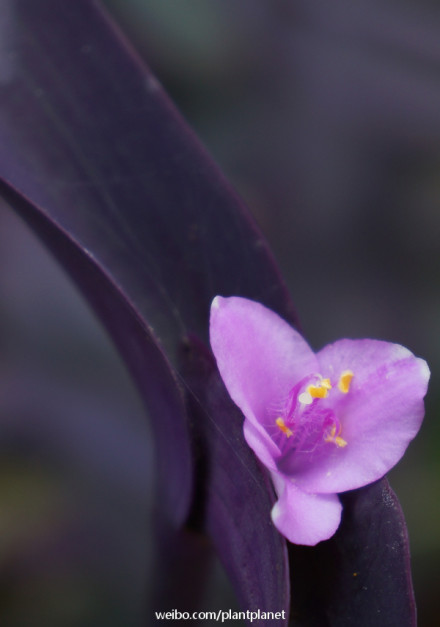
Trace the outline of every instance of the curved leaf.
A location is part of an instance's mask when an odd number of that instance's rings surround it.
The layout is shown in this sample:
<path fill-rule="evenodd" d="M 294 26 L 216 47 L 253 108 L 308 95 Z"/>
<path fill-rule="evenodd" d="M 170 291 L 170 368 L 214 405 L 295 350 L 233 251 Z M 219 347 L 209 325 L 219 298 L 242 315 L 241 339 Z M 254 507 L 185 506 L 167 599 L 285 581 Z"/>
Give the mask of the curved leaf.
<path fill-rule="evenodd" d="M 171 357 L 176 355 L 176 344 L 188 328 L 206 341 L 209 306 L 215 294 L 241 294 L 258 299 L 291 320 L 295 318 L 290 300 L 266 245 L 237 197 L 170 103 L 153 75 L 143 66 L 98 10 L 94 2 L 82 0 L 62 6 L 55 0 L 15 0 L 10 28 L 12 41 L 8 55 L 14 61 L 11 79 L 1 87 L 3 102 L 0 124 L 1 176 L 67 230 L 122 284 L 136 307 L 147 318 Z"/>
<path fill-rule="evenodd" d="M 344 507 L 341 526 L 333 538 L 311 550 L 307 547 L 290 547 L 293 624 L 299 627 L 356 627 L 361 626 L 390 627 L 395 626 L 416 627 L 416 612 L 412 588 L 407 531 L 404 518 L 397 498 L 385 478 L 373 484 L 341 495 Z"/>
<path fill-rule="evenodd" d="M 3 196 L 44 240 L 81 287 L 117 343 L 151 408 L 152 417 L 159 439 L 159 459 L 163 466 L 163 474 L 172 474 L 168 491 L 168 516 L 172 516 L 172 497 L 181 481 L 182 488 L 174 522 L 181 521 L 190 501 L 189 443 L 179 395 L 170 369 L 154 337 L 175 365 L 182 340 L 191 331 L 207 343 L 210 300 L 217 294 L 240 294 L 260 300 L 292 321 L 294 317 L 292 306 L 264 241 L 230 188 L 181 119 L 154 78 L 130 50 L 94 2 L 83 0 L 61 5 L 55 0 L 15 0 L 5 17 L 10 35 L 7 54 L 9 69 L 0 88 L 3 104 L 0 119 L 0 169 Z M 275 591 L 277 610 L 288 609 L 287 567 L 284 541 L 269 523 L 253 545 L 255 568 L 243 579 L 234 552 L 238 545 L 222 544 L 223 557 L 245 606 L 255 607 L 268 601 L 265 589 Z M 225 491 L 231 506 L 248 492 L 248 455 L 230 493 Z M 260 494 L 254 518 L 266 517 L 261 508 L 272 492 L 261 474 L 254 488 Z M 237 431 L 236 437 L 227 439 L 224 456 L 233 458 L 242 453 L 244 436 Z M 225 422 L 215 407 L 210 414 L 215 424 Z M 216 440 L 202 434 L 211 448 Z M 241 531 L 236 527 L 236 542 Z"/>
<path fill-rule="evenodd" d="M 182 393 L 175 374 L 146 321 L 141 317 L 123 291 L 112 279 L 70 235 L 9 186 L 0 180 L 0 193 L 29 224 L 63 265 L 78 285 L 106 327 L 127 364 L 152 416 L 160 416 L 160 420 L 152 420 L 157 448 L 156 462 L 161 494 L 161 513 L 167 523 L 177 527 L 186 520 L 192 495 L 192 461 Z"/>

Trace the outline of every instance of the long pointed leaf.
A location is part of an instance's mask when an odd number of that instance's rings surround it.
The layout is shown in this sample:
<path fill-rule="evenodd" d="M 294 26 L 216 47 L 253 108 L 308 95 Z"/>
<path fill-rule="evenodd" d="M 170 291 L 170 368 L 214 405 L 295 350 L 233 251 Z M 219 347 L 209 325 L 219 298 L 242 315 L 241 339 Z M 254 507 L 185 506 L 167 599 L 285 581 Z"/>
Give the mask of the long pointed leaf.
<path fill-rule="evenodd" d="M 25 219 L 69 272 L 72 277 L 78 284 L 106 327 L 125 360 L 140 390 L 152 416 L 160 416 L 160 420 L 153 420 L 157 447 L 157 468 L 161 489 L 161 512 L 168 524 L 175 526 L 182 524 L 187 517 L 192 491 L 192 466 L 190 446 L 186 424 L 186 417 L 182 393 L 174 372 L 146 322 L 133 307 L 123 290 L 116 285 L 108 274 L 61 228 L 49 219 L 36 207 L 0 180 L 0 193 Z"/>
<path fill-rule="evenodd" d="M 152 339 L 152 330 L 174 364 L 183 340 L 190 331 L 207 342 L 209 305 L 215 294 L 241 294 L 261 300 L 292 320 L 293 309 L 265 244 L 236 197 L 169 102 L 154 77 L 139 62 L 94 3 L 83 0 L 61 5 L 55 0 L 15 0 L 10 15 L 10 72 L 2 89 L 3 105 L 0 120 L 0 169 L 3 195 L 37 232 L 75 278 L 114 337 L 146 397 L 158 396 L 151 415 L 161 438 L 159 457 L 165 473 L 169 465 L 172 486 L 177 486 L 177 465 L 183 463 L 182 490 L 177 520 L 190 502 L 186 427 L 170 372 Z M 253 546 L 257 568 L 241 579 L 235 546 L 222 545 L 223 557 L 245 606 L 267 603 L 266 583 L 269 578 L 280 610 L 289 608 L 284 541 L 268 523 Z M 244 447 L 242 434 L 227 441 L 227 452 L 234 458 Z M 248 488 L 247 464 L 236 478 L 235 491 L 245 494 Z M 166 407 L 170 420 L 164 421 L 161 403 L 167 403 L 169 394 L 177 403 L 172 425 L 170 405 Z M 271 491 L 265 481 L 255 488 L 265 503 Z M 256 510 L 254 517 L 264 519 L 268 512 Z M 179 440 L 183 449 L 175 453 Z"/>

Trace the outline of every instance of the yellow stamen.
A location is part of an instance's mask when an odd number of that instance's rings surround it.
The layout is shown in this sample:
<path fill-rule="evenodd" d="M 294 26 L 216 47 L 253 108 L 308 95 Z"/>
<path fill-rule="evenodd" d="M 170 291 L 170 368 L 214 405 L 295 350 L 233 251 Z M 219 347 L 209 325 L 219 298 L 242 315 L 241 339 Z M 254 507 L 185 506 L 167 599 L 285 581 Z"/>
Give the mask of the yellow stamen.
<path fill-rule="evenodd" d="M 288 427 L 285 424 L 284 420 L 280 417 L 275 421 L 280 430 L 285 434 L 287 438 L 291 437 L 293 435 L 293 431 Z"/>
<path fill-rule="evenodd" d="M 316 385 L 309 385 L 307 388 L 307 392 L 314 398 L 325 398 L 328 394 L 328 388 L 325 387 L 320 384 Z"/>
<path fill-rule="evenodd" d="M 344 439 L 339 436 L 338 436 L 333 440 L 337 446 L 342 448 L 346 446 L 347 444 L 347 443 Z"/>
<path fill-rule="evenodd" d="M 354 376 L 354 373 L 350 370 L 346 370 L 342 372 L 342 373 L 339 380 L 338 385 L 339 390 L 343 393 L 348 393 L 350 388 L 351 382 Z"/>

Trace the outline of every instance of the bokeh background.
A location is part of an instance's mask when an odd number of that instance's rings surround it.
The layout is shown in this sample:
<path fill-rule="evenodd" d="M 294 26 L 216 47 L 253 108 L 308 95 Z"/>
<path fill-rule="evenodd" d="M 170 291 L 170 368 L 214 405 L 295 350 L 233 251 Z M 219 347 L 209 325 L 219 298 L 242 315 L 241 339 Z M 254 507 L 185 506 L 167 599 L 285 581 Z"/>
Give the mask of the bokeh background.
<path fill-rule="evenodd" d="M 440 12 L 435 2 L 392 0 L 330 3 L 322 0 L 104 0 L 106 5 L 138 51 L 148 62 L 180 110 L 247 203 L 271 245 L 291 291 L 307 338 L 315 349 L 340 337 L 373 337 L 401 343 L 428 360 L 433 374 L 422 433 L 389 478 L 404 508 L 409 530 L 420 627 L 437 627 L 440 610 L 440 423 L 439 418 L 440 322 Z M 0 206 L 0 613 L 6 626 L 132 626 L 144 624 L 145 595 L 152 577 L 151 494 L 154 454 L 145 412 L 118 356 L 83 300 L 49 255 L 6 206 Z M 234 606 L 231 593 L 218 566 L 206 609 Z"/>

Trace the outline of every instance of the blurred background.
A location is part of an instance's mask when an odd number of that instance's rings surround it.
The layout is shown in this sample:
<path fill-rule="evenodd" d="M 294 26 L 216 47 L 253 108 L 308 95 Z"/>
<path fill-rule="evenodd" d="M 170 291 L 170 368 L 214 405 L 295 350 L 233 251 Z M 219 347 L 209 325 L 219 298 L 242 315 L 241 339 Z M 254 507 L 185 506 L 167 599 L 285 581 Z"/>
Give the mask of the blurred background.
<path fill-rule="evenodd" d="M 393 0 L 328 3 L 324 0 L 104 0 L 107 7 L 250 208 L 272 248 L 292 294 L 306 336 L 314 349 L 341 337 L 372 337 L 401 343 L 429 361 L 432 372 L 425 424 L 400 465 L 390 473 L 390 480 L 401 501 L 408 524 L 420 627 L 437 626 L 440 612 L 440 455 L 439 387 L 440 366 L 440 11 L 434 2 Z M 48 626 L 141 625 L 147 579 L 151 578 L 151 495 L 153 450 L 143 408 L 118 356 L 81 297 L 44 249 L 8 209 L 0 206 L 0 585 L 0 613 L 8 626 L 36 625 L 36 615 Z M 220 569 L 215 583 L 230 597 Z M 214 599 L 207 609 L 217 609 Z"/>

